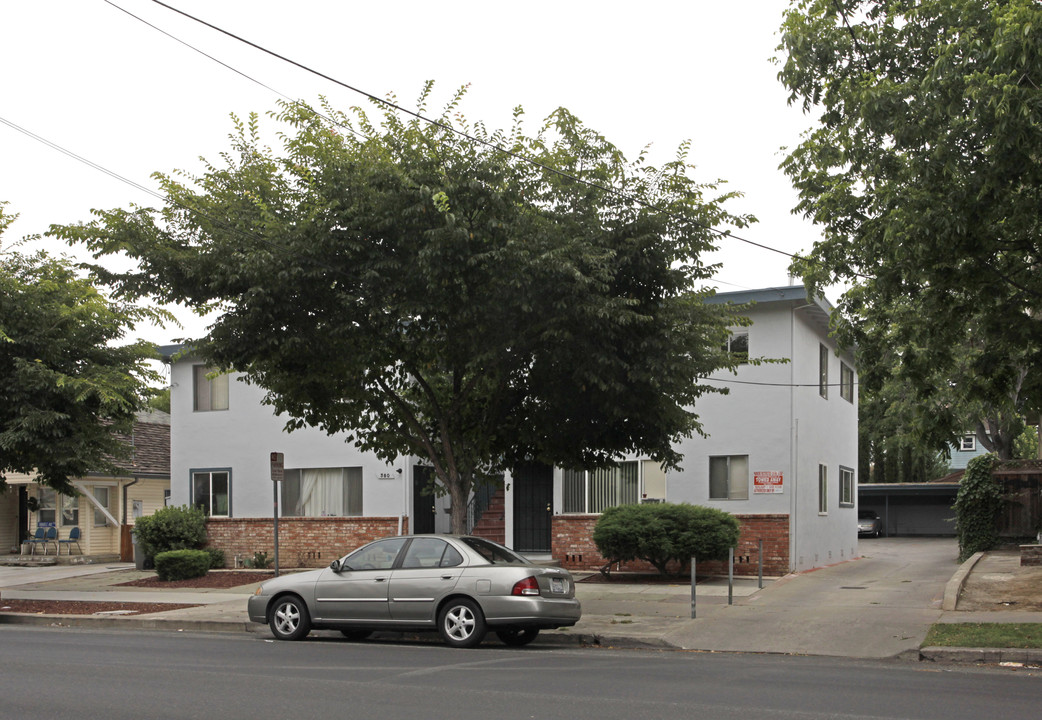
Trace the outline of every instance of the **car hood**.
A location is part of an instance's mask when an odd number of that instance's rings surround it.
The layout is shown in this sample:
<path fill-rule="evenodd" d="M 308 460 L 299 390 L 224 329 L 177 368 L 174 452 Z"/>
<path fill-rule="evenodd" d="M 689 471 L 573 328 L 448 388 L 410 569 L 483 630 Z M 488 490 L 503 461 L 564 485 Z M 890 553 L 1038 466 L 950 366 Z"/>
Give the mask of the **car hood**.
<path fill-rule="evenodd" d="M 263 582 L 260 587 L 261 594 L 272 594 L 280 590 L 292 588 L 297 589 L 317 582 L 325 569 L 318 569 L 301 572 L 295 572 L 277 577 Z"/>

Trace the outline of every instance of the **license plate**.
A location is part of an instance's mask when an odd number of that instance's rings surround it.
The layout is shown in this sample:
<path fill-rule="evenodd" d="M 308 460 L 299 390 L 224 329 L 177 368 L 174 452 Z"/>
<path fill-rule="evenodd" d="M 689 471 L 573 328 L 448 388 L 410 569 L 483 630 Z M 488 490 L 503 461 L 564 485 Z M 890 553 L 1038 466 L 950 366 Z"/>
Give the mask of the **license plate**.
<path fill-rule="evenodd" d="M 564 578 L 551 578 L 550 581 L 551 592 L 557 594 L 563 594 L 566 590 L 566 586 Z"/>

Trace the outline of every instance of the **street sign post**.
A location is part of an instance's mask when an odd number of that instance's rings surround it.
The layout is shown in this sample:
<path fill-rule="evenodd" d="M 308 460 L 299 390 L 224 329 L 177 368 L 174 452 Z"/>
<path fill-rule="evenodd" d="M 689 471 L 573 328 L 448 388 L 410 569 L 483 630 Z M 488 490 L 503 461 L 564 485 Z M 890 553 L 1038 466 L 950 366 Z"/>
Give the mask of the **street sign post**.
<path fill-rule="evenodd" d="M 279 577 L 279 538 L 278 529 L 279 501 L 278 494 L 279 484 L 284 478 L 284 454 L 280 452 L 270 452 L 270 471 L 273 484 L 274 508 L 274 520 L 273 524 L 274 532 L 274 566 L 275 576 Z"/>

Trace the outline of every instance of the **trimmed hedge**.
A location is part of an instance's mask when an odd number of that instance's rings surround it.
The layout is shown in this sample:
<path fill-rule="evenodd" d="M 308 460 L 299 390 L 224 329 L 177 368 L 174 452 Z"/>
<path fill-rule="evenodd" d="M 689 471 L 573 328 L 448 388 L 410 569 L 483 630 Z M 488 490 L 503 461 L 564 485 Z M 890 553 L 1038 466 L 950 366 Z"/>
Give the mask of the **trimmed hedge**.
<path fill-rule="evenodd" d="M 182 580 L 205 576 L 210 569 L 211 557 L 208 552 L 201 550 L 174 550 L 157 554 L 154 559 L 158 579 L 164 581 Z"/>
<path fill-rule="evenodd" d="M 146 557 L 153 560 L 160 553 L 175 550 L 202 548 L 206 543 L 206 519 L 202 509 L 188 506 L 175 506 L 160 509 L 150 516 L 144 516 L 137 519 L 134 526 L 137 541 Z"/>
<path fill-rule="evenodd" d="M 738 520 L 730 514 L 717 509 L 683 503 L 663 503 L 618 506 L 606 509 L 593 530 L 593 539 L 601 555 L 612 563 L 636 560 L 645 560 L 665 575 L 670 561 L 683 568 L 693 557 L 706 560 L 726 559 L 729 549 L 737 546 L 740 528 Z"/>

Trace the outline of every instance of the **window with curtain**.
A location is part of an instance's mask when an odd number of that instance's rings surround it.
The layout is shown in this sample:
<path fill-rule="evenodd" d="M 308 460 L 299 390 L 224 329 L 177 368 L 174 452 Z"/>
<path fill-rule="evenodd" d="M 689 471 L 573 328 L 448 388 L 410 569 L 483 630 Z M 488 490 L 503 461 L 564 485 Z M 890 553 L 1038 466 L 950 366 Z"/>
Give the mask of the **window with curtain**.
<path fill-rule="evenodd" d="M 841 466 L 839 470 L 840 489 L 839 502 L 841 506 L 848 507 L 853 507 L 854 503 L 854 469 L 843 467 Z"/>
<path fill-rule="evenodd" d="M 194 411 L 216 411 L 229 409 L 229 395 L 228 374 L 222 374 L 210 377 L 211 370 L 203 365 L 194 365 L 193 370 Z"/>
<path fill-rule="evenodd" d="M 67 527 L 77 526 L 79 523 L 79 498 L 75 496 L 62 495 L 62 518 L 61 525 Z"/>
<path fill-rule="evenodd" d="M 292 517 L 333 517 L 362 515 L 362 467 L 347 468 L 315 468 L 285 469 L 282 485 L 282 515 Z"/>
<path fill-rule="evenodd" d="M 37 494 L 39 506 L 37 513 L 37 520 L 38 524 L 56 524 L 57 492 L 50 487 L 40 486 Z"/>
<path fill-rule="evenodd" d="M 709 499 L 738 500 L 748 500 L 749 490 L 748 455 L 737 455 L 735 456 L 718 456 L 709 458 Z"/>
<path fill-rule="evenodd" d="M 611 467 L 588 471 L 565 470 L 563 476 L 564 505 L 563 512 L 568 513 L 600 513 L 609 507 L 637 503 L 639 499 L 639 463 L 635 461 L 626 461 Z"/>

